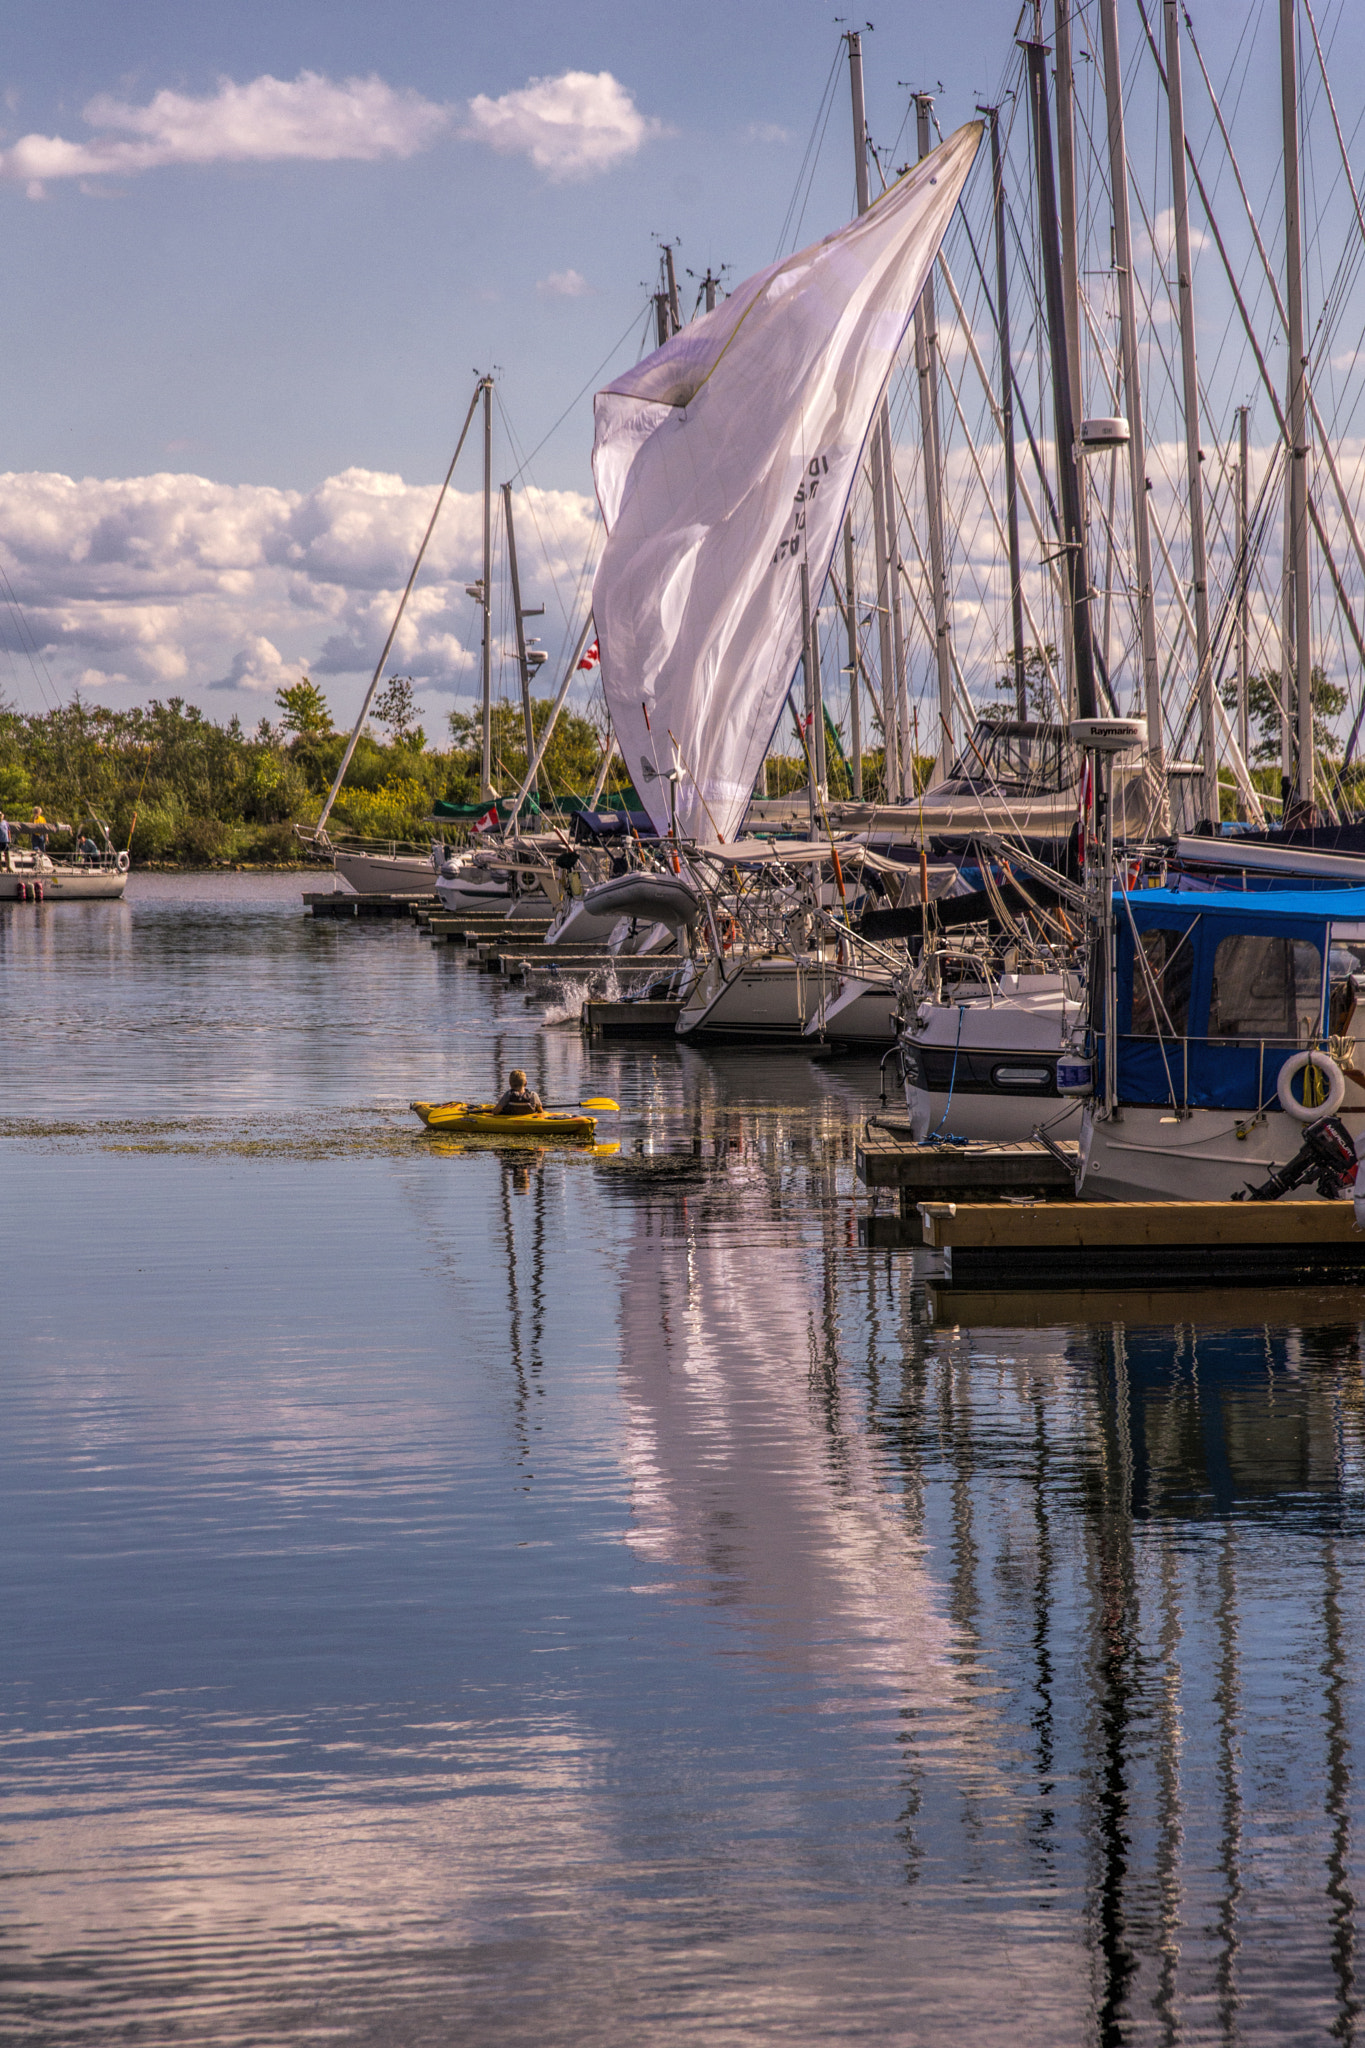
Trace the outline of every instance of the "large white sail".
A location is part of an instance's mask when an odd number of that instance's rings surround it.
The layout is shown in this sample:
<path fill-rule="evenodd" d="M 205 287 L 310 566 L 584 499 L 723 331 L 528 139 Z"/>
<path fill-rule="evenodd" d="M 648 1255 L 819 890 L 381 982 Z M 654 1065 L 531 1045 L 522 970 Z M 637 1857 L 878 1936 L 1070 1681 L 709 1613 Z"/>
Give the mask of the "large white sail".
<path fill-rule="evenodd" d="M 769 267 L 596 396 L 593 467 L 608 538 L 596 577 L 593 602 L 605 692 L 624 759 L 658 827 L 670 823 L 669 775 L 677 753 L 676 803 L 678 832 L 703 841 L 727 840 L 737 831 L 801 652 L 800 565 L 807 559 L 813 602 L 823 587 L 874 414 L 978 146 L 983 126 L 972 122 L 913 167 L 858 220 L 810 248 Z"/>

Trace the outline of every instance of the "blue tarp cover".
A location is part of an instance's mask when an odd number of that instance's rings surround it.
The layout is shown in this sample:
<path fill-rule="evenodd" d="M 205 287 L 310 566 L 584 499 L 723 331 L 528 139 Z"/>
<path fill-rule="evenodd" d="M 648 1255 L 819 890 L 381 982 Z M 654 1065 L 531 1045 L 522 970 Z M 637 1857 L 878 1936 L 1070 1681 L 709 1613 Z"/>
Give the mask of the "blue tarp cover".
<path fill-rule="evenodd" d="M 1278 890 L 1272 894 L 1151 890 L 1115 898 L 1117 941 L 1117 1002 L 1120 1025 L 1131 1021 L 1135 964 L 1135 931 L 1162 930 L 1192 935 L 1186 941 L 1194 953 L 1187 1029 L 1190 1039 L 1119 1036 L 1118 1094 L 1121 1104 L 1175 1103 L 1251 1112 L 1274 1097 L 1281 1065 L 1299 1046 L 1289 1037 L 1259 1041 L 1207 1037 L 1215 953 L 1219 942 L 1230 935 L 1263 935 L 1311 944 L 1326 958 L 1328 924 L 1337 921 L 1365 924 L 1365 891 Z"/>

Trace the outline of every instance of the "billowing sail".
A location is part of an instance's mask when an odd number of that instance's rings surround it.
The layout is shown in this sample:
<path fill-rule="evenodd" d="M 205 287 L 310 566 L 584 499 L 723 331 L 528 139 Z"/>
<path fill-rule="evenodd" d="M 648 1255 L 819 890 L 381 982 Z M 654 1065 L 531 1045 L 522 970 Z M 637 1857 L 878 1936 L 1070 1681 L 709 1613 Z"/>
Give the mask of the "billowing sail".
<path fill-rule="evenodd" d="M 725 301 L 596 396 L 594 477 L 608 536 L 595 581 L 593 605 L 606 696 L 624 759 L 657 826 L 670 824 L 669 776 L 674 767 L 678 831 L 707 842 L 736 834 L 801 652 L 800 564 L 807 559 L 813 603 L 824 585 L 872 419 L 981 138 L 981 124 L 972 122 L 912 168 L 857 221 L 745 282 Z"/>

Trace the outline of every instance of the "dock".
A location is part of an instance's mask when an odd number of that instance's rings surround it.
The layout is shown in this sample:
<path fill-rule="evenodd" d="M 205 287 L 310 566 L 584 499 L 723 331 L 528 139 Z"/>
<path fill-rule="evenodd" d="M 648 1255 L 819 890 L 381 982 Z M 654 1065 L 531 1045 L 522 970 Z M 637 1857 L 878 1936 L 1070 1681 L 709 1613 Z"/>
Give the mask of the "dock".
<path fill-rule="evenodd" d="M 335 890 L 326 892 L 303 892 L 304 913 L 316 919 L 408 919 L 416 910 L 437 904 L 438 899 L 431 893 L 364 895 Z"/>
<path fill-rule="evenodd" d="M 1076 1145 L 1059 1145 L 1057 1154 L 1037 1142 L 937 1144 L 917 1142 L 906 1123 L 870 1118 L 857 1142 L 856 1173 L 868 1188 L 899 1190 L 906 1208 L 922 1200 L 942 1199 L 984 1203 L 1007 1196 L 1024 1196 L 1053 1201 L 1074 1201 Z"/>
<path fill-rule="evenodd" d="M 1365 1279 L 1365 1232 L 1356 1228 L 1353 1201 L 1283 1201 L 1275 1202 L 921 1202 L 923 1243 L 942 1254 L 944 1282 L 955 1288 L 995 1284 L 1056 1288 L 1120 1283 L 1141 1288 L 1206 1287 L 1225 1281 L 1268 1285 Z"/>
<path fill-rule="evenodd" d="M 588 1000 L 583 1007 L 583 1027 L 589 1037 L 612 1038 L 647 1037 L 672 1039 L 675 1035 L 676 1020 L 682 1006 L 680 997 L 658 1000 L 624 1001 Z"/>
<path fill-rule="evenodd" d="M 439 907 L 433 912 L 417 914 L 418 920 L 433 942 L 471 945 L 515 931 L 528 944 L 542 943 L 550 921 L 549 917 L 520 917 L 510 920 L 502 915 L 474 913 L 448 913 Z"/>

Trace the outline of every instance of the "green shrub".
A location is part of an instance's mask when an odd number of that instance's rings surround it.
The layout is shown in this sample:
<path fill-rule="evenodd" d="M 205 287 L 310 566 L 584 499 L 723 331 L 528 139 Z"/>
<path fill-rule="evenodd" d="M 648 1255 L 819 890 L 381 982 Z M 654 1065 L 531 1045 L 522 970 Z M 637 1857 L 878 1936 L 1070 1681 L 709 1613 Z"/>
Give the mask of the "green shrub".
<path fill-rule="evenodd" d="M 427 836 L 431 805 L 430 793 L 423 783 L 414 778 L 405 778 L 374 791 L 344 788 L 333 813 L 338 824 L 365 838 L 388 839 L 421 839 Z"/>

